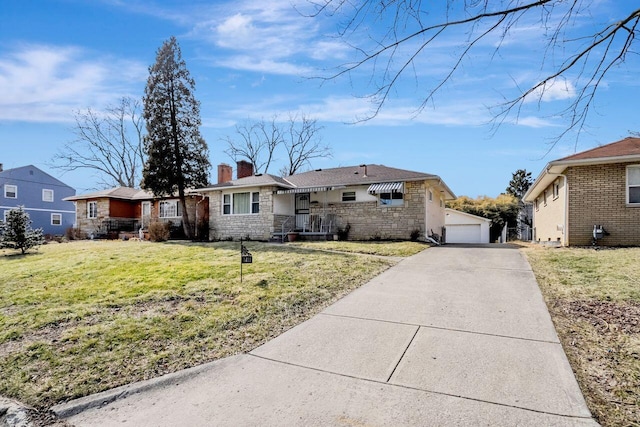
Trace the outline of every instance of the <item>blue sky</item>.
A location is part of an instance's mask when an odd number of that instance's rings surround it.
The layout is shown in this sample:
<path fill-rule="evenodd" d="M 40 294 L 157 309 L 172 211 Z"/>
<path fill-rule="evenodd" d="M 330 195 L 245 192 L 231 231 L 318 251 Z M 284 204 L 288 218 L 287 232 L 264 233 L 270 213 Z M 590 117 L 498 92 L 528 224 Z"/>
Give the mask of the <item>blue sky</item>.
<path fill-rule="evenodd" d="M 370 112 L 371 104 L 363 96 L 371 91 L 371 69 L 368 65 L 347 77 L 323 82 L 309 77 L 327 75 L 333 67 L 352 60 L 355 52 L 335 37 L 338 17 L 307 18 L 292 8 L 290 0 L 201 1 L 139 0 L 31 0 L 0 3 L 0 162 L 7 168 L 34 164 L 84 193 L 97 185 L 98 179 L 85 171 L 63 173 L 49 166 L 54 154 L 73 139 L 73 111 L 90 107 L 97 111 L 125 96 L 141 97 L 158 48 L 173 34 L 178 40 L 188 68 L 196 82 L 196 97 L 201 101 L 202 134 L 209 145 L 213 167 L 211 180 L 215 180 L 215 164 L 230 162 L 223 137 L 235 135 L 234 124 L 300 112 L 319 120 L 323 142 L 333 147 L 333 158 L 314 160 L 314 169 L 371 163 L 439 174 L 457 195 L 495 196 L 504 191 L 515 169 L 526 169 L 536 176 L 548 161 L 620 139 L 637 129 L 638 59 L 631 55 L 602 82 L 592 113 L 578 141 L 573 133 L 549 150 L 548 142 L 562 131 L 567 122 L 553 115 L 575 97 L 574 85 L 579 76 L 550 88 L 540 102 L 526 102 L 519 117 L 510 116 L 495 132 L 487 124 L 492 115 L 488 109 L 533 83 L 542 70 L 539 60 L 544 53 L 539 26 L 527 21 L 513 30 L 500 55 L 491 55 L 499 40 L 489 39 L 475 50 L 451 80 L 419 114 L 415 113 L 426 89 L 449 69 L 461 35 L 446 33 L 428 53 L 417 59 L 415 68 L 398 85 L 378 117 L 359 124 L 353 122 Z M 613 22 L 632 7 L 624 2 L 593 0 L 589 13 L 572 23 L 572 36 L 588 33 L 594 23 Z M 370 21 L 363 26 L 375 32 L 387 28 L 388 22 Z M 433 9 L 429 19 L 440 19 L 444 11 Z M 277 173 L 280 165 L 275 165 L 269 172 Z M 366 41 L 360 32 L 353 36 Z"/>

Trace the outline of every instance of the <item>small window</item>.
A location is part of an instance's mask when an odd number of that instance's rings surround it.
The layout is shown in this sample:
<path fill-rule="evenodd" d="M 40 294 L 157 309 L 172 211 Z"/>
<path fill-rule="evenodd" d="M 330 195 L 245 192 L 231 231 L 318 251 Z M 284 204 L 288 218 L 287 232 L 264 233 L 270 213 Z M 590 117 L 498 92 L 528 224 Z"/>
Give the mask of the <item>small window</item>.
<path fill-rule="evenodd" d="M 543 191 L 543 205 L 546 206 L 547 206 L 547 190 Z"/>
<path fill-rule="evenodd" d="M 403 193 L 399 192 L 393 192 L 389 193 L 380 193 L 379 199 L 380 201 L 380 205 L 385 206 L 399 206 L 403 204 Z"/>
<path fill-rule="evenodd" d="M 45 202 L 53 202 L 54 200 L 54 191 L 50 189 L 43 189 L 42 192 L 42 200 Z"/>
<path fill-rule="evenodd" d="M 51 225 L 58 226 L 62 225 L 62 214 L 58 213 L 52 213 L 51 216 Z"/>
<path fill-rule="evenodd" d="M 231 195 L 229 194 L 224 194 L 223 197 L 223 215 L 227 215 L 231 214 Z"/>
<path fill-rule="evenodd" d="M 87 218 L 97 218 L 97 202 L 95 201 L 91 201 L 87 202 Z"/>
<path fill-rule="evenodd" d="M 9 198 L 16 199 L 17 197 L 17 187 L 18 186 L 14 185 L 5 184 L 4 187 L 4 196 L 5 198 Z"/>
<path fill-rule="evenodd" d="M 433 192 L 430 190 L 428 190 L 428 199 L 431 203 L 433 200 Z"/>
<path fill-rule="evenodd" d="M 636 165 L 632 166 L 627 166 L 627 203 L 632 204 L 640 204 L 640 165 Z"/>
<path fill-rule="evenodd" d="M 354 191 L 350 191 L 346 192 L 342 192 L 342 201 L 345 202 L 352 201 L 356 201 L 356 192 Z"/>
<path fill-rule="evenodd" d="M 251 213 L 255 214 L 259 213 L 260 209 L 260 193 L 258 192 L 253 192 L 252 195 L 252 202 Z"/>
<path fill-rule="evenodd" d="M 537 211 L 539 210 L 539 200 L 540 199 L 536 198 L 534 204 L 536 212 Z"/>
<path fill-rule="evenodd" d="M 553 183 L 553 199 L 555 199 L 559 197 L 559 182 L 557 181 Z"/>
<path fill-rule="evenodd" d="M 9 211 L 8 210 L 4 210 L 3 215 L 3 221 L 6 222 L 7 220 L 8 215 Z"/>

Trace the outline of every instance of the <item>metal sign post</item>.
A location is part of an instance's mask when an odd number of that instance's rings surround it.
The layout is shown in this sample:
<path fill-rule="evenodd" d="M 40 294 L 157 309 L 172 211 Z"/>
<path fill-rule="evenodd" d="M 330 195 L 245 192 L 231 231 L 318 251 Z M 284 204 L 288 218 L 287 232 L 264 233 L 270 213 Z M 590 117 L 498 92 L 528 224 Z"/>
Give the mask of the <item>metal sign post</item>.
<path fill-rule="evenodd" d="M 252 263 L 252 255 L 243 244 L 241 238 L 240 240 L 241 262 L 240 270 L 241 282 L 242 284 L 243 278 L 243 264 L 248 263 Z"/>

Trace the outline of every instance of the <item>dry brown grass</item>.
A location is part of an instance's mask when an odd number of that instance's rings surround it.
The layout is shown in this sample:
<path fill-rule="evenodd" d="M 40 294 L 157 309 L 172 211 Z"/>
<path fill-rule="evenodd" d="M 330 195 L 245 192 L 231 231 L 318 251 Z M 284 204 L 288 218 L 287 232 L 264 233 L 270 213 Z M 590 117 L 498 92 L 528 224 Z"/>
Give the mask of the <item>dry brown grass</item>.
<path fill-rule="evenodd" d="M 640 267 L 640 248 L 598 250 L 579 248 L 546 248 L 538 246 L 529 246 L 523 249 L 531 264 L 547 303 L 557 331 L 589 406 L 596 420 L 605 426 L 640 426 Z"/>

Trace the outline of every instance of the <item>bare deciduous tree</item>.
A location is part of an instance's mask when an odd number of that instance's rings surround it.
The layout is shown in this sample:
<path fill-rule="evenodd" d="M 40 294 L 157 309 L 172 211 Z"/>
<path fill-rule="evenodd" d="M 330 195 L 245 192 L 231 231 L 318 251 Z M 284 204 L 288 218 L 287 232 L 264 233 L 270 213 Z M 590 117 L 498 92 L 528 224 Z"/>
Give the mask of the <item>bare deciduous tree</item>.
<path fill-rule="evenodd" d="M 594 97 L 604 78 L 613 68 L 625 62 L 628 55 L 636 53 L 633 48 L 639 30 L 640 10 L 636 2 L 615 2 L 621 16 L 616 21 L 598 16 L 590 11 L 598 3 L 587 0 L 444 0 L 429 2 L 418 0 L 385 0 L 374 2 L 363 0 L 308 0 L 314 10 L 310 17 L 325 14 L 346 17 L 338 34 L 357 51 L 357 59 L 340 67 L 338 72 L 325 78 L 332 79 L 369 67 L 375 88 L 368 95 L 374 106 L 371 114 L 363 120 L 375 117 L 381 110 L 401 80 L 407 77 L 420 81 L 417 71 L 419 59 L 429 58 L 448 37 L 452 36 L 456 47 L 450 50 L 453 62 L 433 81 L 429 81 L 426 90 L 420 94 L 421 103 L 416 112 L 420 112 L 434 100 L 434 96 L 462 70 L 464 62 L 487 45 L 494 46 L 493 57 L 504 55 L 506 46 L 518 40 L 519 30 L 533 26 L 543 38 L 544 46 L 536 60 L 540 67 L 540 75 L 531 86 L 520 88 L 517 95 L 509 96 L 494 111 L 495 123 L 499 125 L 511 114 L 519 115 L 525 103 L 535 99 L 540 103 L 555 85 L 564 84 L 575 88 L 567 106 L 557 113 L 568 122 L 558 139 L 570 131 L 582 129 L 593 106 Z M 383 33 L 375 32 L 381 28 L 387 28 Z M 587 19 L 590 25 L 584 25 Z"/>
<path fill-rule="evenodd" d="M 224 152 L 234 160 L 245 159 L 252 163 L 254 167 L 255 173 L 268 173 L 269 168 L 273 159 L 276 148 L 283 143 L 282 129 L 276 122 L 277 117 L 275 115 L 269 123 L 263 119 L 253 123 L 248 120 L 245 123 L 234 126 L 239 140 L 228 136 L 222 139 L 227 142 L 228 148 Z"/>
<path fill-rule="evenodd" d="M 299 117 L 296 115 L 290 115 L 287 126 L 283 144 L 287 155 L 288 164 L 281 169 L 281 176 L 293 175 L 306 165 L 310 168 L 312 159 L 332 156 L 330 146 L 322 144 L 320 133 L 322 127 L 317 125 L 317 121 L 303 114 Z"/>
<path fill-rule="evenodd" d="M 228 147 L 225 151 L 234 161 L 245 159 L 253 164 L 256 173 L 268 173 L 269 168 L 276 160 L 275 155 L 280 152 L 286 157 L 286 163 L 279 171 L 282 176 L 292 175 L 305 166 L 310 167 L 312 159 L 324 157 L 331 157 L 331 148 L 322 142 L 320 132 L 323 126 L 319 126 L 316 119 L 312 119 L 304 114 L 298 115 L 290 114 L 287 121 L 279 122 L 276 115 L 267 123 L 264 119 L 254 123 L 248 121 L 235 127 L 237 137 L 226 136 L 222 140 L 227 142 Z"/>
<path fill-rule="evenodd" d="M 75 114 L 75 125 L 74 132 L 77 138 L 72 142 L 66 144 L 54 157 L 52 167 L 68 171 L 83 169 L 93 170 L 97 173 L 99 181 L 98 185 L 105 188 L 116 186 L 138 187 L 140 183 L 142 170 L 145 159 L 143 147 L 143 134 L 144 124 L 141 112 L 141 104 L 138 100 L 128 97 L 122 97 L 117 105 L 110 105 L 102 112 L 88 108 Z"/>

